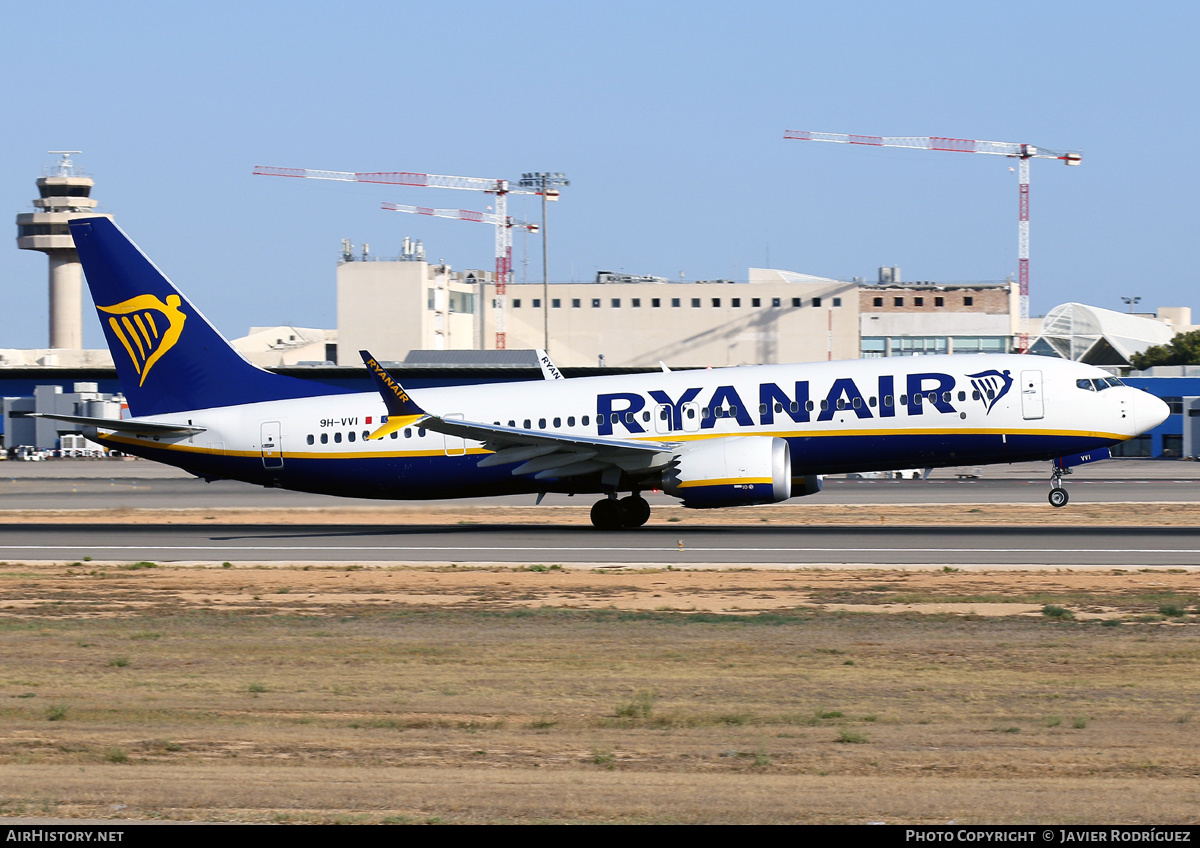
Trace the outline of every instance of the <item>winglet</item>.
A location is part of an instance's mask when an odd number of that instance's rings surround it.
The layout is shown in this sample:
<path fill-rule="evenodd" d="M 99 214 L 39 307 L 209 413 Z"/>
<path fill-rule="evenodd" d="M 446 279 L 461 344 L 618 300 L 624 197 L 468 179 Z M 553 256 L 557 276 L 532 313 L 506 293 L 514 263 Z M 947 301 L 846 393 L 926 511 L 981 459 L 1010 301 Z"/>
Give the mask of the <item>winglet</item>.
<path fill-rule="evenodd" d="M 544 349 L 537 349 L 535 352 L 545 380 L 561 380 L 565 378 L 549 357 L 547 353 Z"/>
<path fill-rule="evenodd" d="M 380 439 L 427 416 L 426 412 L 417 405 L 398 382 L 366 351 L 362 350 L 360 354 L 383 400 L 388 413 L 388 420 L 379 428 L 369 435 L 367 439 Z"/>

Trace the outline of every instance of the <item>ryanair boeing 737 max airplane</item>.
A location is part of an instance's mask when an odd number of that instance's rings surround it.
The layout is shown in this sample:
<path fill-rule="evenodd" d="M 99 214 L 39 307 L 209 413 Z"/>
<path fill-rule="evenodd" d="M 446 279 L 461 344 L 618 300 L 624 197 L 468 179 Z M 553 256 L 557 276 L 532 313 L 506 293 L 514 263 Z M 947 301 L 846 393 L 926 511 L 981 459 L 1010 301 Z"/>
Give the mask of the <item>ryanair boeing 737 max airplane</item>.
<path fill-rule="evenodd" d="M 379 391 L 362 394 L 262 370 L 246 361 L 125 235 L 107 218 L 71 220 L 71 229 L 132 416 L 119 420 L 42 415 L 82 426 L 88 437 L 122 451 L 180 467 L 205 479 L 228 478 L 266 486 L 345 496 L 391 499 L 427 499 L 531 493 L 592 493 L 604 496 L 592 508 L 592 523 L 603 530 L 641 526 L 651 511 L 641 492 L 660 489 L 695 508 L 773 503 L 819 491 L 821 475 L 845 472 L 1053 460 L 1050 502 L 1060 507 L 1068 500 L 1059 478 L 1074 465 L 1109 456 L 1108 447 L 1142 433 L 1164 421 L 1169 409 L 1160 399 L 1127 386 L 1098 368 L 1068 361 L 1015 355 L 957 355 L 755 366 L 426 389 L 410 396 L 369 353 L 362 357 Z"/>

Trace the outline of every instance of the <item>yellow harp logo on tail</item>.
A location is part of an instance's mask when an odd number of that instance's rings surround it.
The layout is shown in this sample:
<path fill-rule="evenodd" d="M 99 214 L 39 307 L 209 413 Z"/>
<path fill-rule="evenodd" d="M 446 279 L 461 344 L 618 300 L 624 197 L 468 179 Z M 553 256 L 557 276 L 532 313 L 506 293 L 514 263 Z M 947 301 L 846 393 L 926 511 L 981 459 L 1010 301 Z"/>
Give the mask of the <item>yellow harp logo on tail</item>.
<path fill-rule="evenodd" d="M 151 369 L 160 358 L 175 345 L 181 335 L 186 316 L 179 308 L 182 299 L 176 294 L 167 295 L 165 304 L 154 295 L 140 295 L 111 306 L 97 307 L 100 312 L 109 313 L 108 324 L 128 353 L 136 371 L 140 376 L 139 386 L 143 385 Z"/>

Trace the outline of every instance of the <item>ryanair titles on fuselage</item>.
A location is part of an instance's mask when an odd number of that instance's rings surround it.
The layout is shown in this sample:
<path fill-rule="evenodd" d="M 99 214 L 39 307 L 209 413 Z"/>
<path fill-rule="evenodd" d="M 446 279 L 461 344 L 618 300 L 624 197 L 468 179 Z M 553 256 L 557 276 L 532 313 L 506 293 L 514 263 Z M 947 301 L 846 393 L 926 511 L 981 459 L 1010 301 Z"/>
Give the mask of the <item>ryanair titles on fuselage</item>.
<path fill-rule="evenodd" d="M 902 391 L 897 395 L 895 375 L 880 375 L 866 393 L 852 378 L 836 378 L 822 399 L 813 398 L 809 380 L 796 380 L 790 391 L 773 382 L 762 382 L 758 388 L 757 405 L 758 423 L 753 420 L 751 409 L 733 385 L 717 386 L 703 405 L 704 414 L 699 415 L 699 430 L 713 429 L 719 420 L 729 418 L 746 427 L 774 424 L 776 415 L 786 415 L 795 423 L 831 421 L 837 413 L 853 413 L 860 419 L 896 417 L 898 407 L 904 406 L 909 416 L 923 415 L 928 409 L 931 413 L 950 414 L 961 412 L 955 404 L 978 403 L 986 414 L 1008 393 L 1014 382 L 1009 370 L 993 370 L 966 375 L 972 389 L 956 392 L 958 383 L 954 376 L 938 372 L 911 373 L 903 377 Z M 671 430 L 685 429 L 684 414 L 689 405 L 700 408 L 699 398 L 704 388 L 692 387 L 673 398 L 664 390 L 652 390 L 645 394 L 630 392 L 601 393 L 597 395 L 598 435 L 612 435 L 618 426 L 633 434 L 646 433 L 641 414 L 651 403 L 656 410 L 668 409 Z"/>

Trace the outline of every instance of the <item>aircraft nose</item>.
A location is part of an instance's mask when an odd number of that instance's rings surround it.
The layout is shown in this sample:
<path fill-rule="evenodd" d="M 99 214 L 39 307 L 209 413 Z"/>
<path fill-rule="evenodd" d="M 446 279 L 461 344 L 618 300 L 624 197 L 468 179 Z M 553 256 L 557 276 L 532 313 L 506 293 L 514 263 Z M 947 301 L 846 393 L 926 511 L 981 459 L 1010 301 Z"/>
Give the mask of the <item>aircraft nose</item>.
<path fill-rule="evenodd" d="M 1165 421 L 1170 416 L 1170 408 L 1164 401 L 1143 391 L 1136 397 L 1134 413 L 1135 434 L 1141 434 L 1153 429 Z"/>

